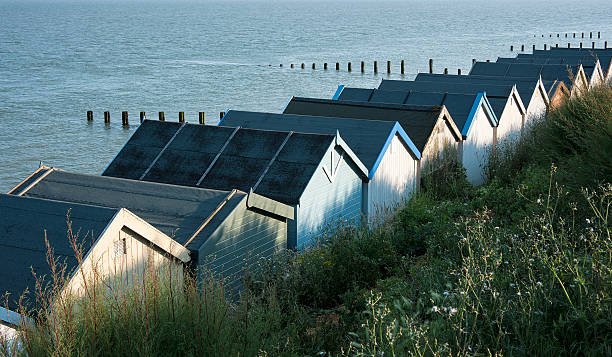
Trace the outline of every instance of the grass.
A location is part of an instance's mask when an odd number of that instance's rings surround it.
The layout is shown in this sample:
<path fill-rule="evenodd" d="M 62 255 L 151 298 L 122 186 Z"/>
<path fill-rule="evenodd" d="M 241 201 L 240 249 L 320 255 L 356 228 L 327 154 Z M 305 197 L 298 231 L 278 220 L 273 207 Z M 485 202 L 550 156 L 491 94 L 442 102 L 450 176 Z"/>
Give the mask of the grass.
<path fill-rule="evenodd" d="M 428 177 L 423 191 L 371 229 L 340 226 L 321 237 L 316 245 L 302 252 L 288 252 L 259 263 L 245 282 L 246 288 L 238 301 L 228 301 L 222 285 L 208 275 L 198 280 L 187 276 L 184 289 L 171 289 L 165 274 L 154 274 L 123 294 L 100 294 L 94 299 L 70 300 L 80 309 L 52 310 L 37 316 L 36 325 L 21 325 L 23 350 L 10 352 L 15 355 L 165 355 L 176 356 L 199 355 L 287 356 L 308 355 L 363 356 L 441 356 L 493 356 L 572 355 L 599 356 L 612 355 L 612 240 L 610 234 L 610 209 L 612 205 L 612 89 L 602 88 L 575 99 L 528 127 L 519 141 L 493 155 L 488 165 L 489 183 L 475 189 L 466 184 L 464 170 L 451 164 L 441 166 L 445 173 Z"/>

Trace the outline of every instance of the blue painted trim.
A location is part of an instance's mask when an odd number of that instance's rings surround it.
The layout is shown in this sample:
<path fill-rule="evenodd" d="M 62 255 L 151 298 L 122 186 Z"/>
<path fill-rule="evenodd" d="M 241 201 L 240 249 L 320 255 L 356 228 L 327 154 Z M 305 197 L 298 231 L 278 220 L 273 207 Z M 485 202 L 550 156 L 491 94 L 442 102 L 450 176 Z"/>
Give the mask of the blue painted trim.
<path fill-rule="evenodd" d="M 499 122 L 499 120 L 493 110 L 487 97 L 486 96 L 486 91 L 483 96 L 483 102 L 485 109 L 486 112 L 489 116 L 493 122 L 493 126 L 498 126 Z"/>
<path fill-rule="evenodd" d="M 292 96 L 286 103 L 283 107 L 281 111 L 281 113 L 283 113 L 284 114 L 286 109 L 291 102 L 295 97 L 296 96 Z"/>
<path fill-rule="evenodd" d="M 22 315 L 14 311 L 6 309 L 6 308 L 0 306 L 0 320 L 5 322 L 6 323 L 14 326 L 18 326 L 25 320 L 29 322 L 33 322 L 30 318 L 22 316 Z"/>
<path fill-rule="evenodd" d="M 473 122 L 473 120 L 482 100 L 482 98 L 485 93 L 486 92 L 479 92 L 477 95 L 476 99 L 473 104 L 467 119 L 462 129 L 461 134 L 465 140 L 469 132 L 469 130 Z"/>
<path fill-rule="evenodd" d="M 332 100 L 338 100 L 341 93 L 345 87 L 344 85 L 339 85 L 335 93 L 332 98 Z"/>
<path fill-rule="evenodd" d="M 383 157 L 391 143 L 397 132 L 400 136 L 408 146 L 417 160 L 421 159 L 421 154 L 400 124 L 396 122 L 389 135 L 374 164 L 369 172 L 369 180 L 373 179 L 376 171 L 382 161 Z"/>
<path fill-rule="evenodd" d="M 227 108 L 226 111 L 225 111 L 223 116 L 218 123 L 217 126 L 220 126 L 224 119 L 227 114 L 230 110 L 231 109 Z"/>

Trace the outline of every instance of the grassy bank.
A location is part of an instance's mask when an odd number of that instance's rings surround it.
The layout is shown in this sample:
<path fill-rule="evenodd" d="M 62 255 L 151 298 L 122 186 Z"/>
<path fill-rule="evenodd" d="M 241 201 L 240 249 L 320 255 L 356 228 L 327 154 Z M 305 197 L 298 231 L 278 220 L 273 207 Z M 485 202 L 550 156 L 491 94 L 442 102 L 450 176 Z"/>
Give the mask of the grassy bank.
<path fill-rule="evenodd" d="M 79 313 L 40 314 L 36 326 L 23 326 L 23 355 L 62 355 L 247 355 L 345 355 L 349 356 L 410 355 L 505 355 L 509 356 L 554 355 L 612 355 L 612 243 L 609 215 L 612 201 L 612 89 L 602 88 L 572 101 L 525 129 L 522 139 L 497 151 L 488 164 L 489 183 L 475 189 L 466 184 L 462 170 L 449 164 L 447 175 L 431 178 L 425 187 L 429 187 L 373 229 L 338 227 L 322 237 L 317 245 L 303 252 L 282 254 L 271 261 L 255 262 L 247 280 L 248 290 L 233 304 L 224 299 L 223 288 L 211 278 L 198 285 L 189 279 L 184 290 L 177 292 L 166 287 L 170 284 L 157 277 L 125 294 L 74 301 Z"/>

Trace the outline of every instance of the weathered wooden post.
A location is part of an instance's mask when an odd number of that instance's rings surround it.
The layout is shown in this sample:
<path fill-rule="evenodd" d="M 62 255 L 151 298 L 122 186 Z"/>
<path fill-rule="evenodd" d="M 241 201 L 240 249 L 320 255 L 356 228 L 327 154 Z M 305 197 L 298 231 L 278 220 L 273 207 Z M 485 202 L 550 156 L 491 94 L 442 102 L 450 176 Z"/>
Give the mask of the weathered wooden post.
<path fill-rule="evenodd" d="M 512 44 L 510 47 L 510 51 L 513 52 L 514 48 Z"/>
<path fill-rule="evenodd" d="M 374 61 L 373 67 L 374 69 L 374 73 L 378 73 L 378 66 L 377 61 Z"/>
<path fill-rule="evenodd" d="M 584 38 L 584 32 L 582 32 L 582 38 Z"/>
<path fill-rule="evenodd" d="M 225 115 L 225 112 L 221 111 L 220 114 L 219 118 L 220 118 L 221 121 Z"/>
<path fill-rule="evenodd" d="M 604 48 L 607 49 L 607 41 L 605 41 L 604 44 Z"/>
<path fill-rule="evenodd" d="M 294 68 L 294 64 L 292 62 L 290 65 L 290 68 Z"/>
<path fill-rule="evenodd" d="M 560 34 L 557 34 L 557 38 L 561 37 L 560 36 Z"/>
<path fill-rule="evenodd" d="M 328 63 L 325 62 L 324 65 L 324 70 L 327 70 L 328 68 Z"/>
<path fill-rule="evenodd" d="M 129 126 L 128 116 L 128 112 L 126 111 L 122 111 L 122 126 Z"/>
<path fill-rule="evenodd" d="M 110 113 L 109 111 L 105 111 L 104 114 L 104 123 L 106 124 L 110 124 Z"/>
<path fill-rule="evenodd" d="M 401 60 L 401 66 L 400 64 L 401 70 L 401 74 L 404 74 L 405 72 L 405 61 L 403 60 Z"/>
<path fill-rule="evenodd" d="M 595 49 L 595 42 L 592 42 L 592 48 Z"/>
<path fill-rule="evenodd" d="M 590 37 L 592 40 L 593 35 L 592 31 L 591 33 L 590 31 Z"/>
<path fill-rule="evenodd" d="M 489 63 L 490 61 L 490 59 L 487 59 L 486 62 Z"/>
<path fill-rule="evenodd" d="M 313 64 L 312 62 L 312 69 L 315 70 L 316 68 L 314 67 L 316 67 L 314 62 Z"/>
<path fill-rule="evenodd" d="M 303 63 L 301 63 L 301 69 L 304 69 L 305 68 L 305 64 Z"/>
<path fill-rule="evenodd" d="M 429 73 L 432 74 L 433 72 L 433 59 L 429 59 Z"/>
<path fill-rule="evenodd" d="M 143 111 L 141 111 L 140 114 L 140 123 L 142 123 L 146 118 L 146 113 Z"/>
<path fill-rule="evenodd" d="M 462 72 L 460 67 L 459 69 L 458 67 L 458 75 L 459 75 L 463 74 L 460 72 Z"/>
<path fill-rule="evenodd" d="M 558 42 L 556 45 L 555 43 L 555 48 L 558 48 L 559 46 Z"/>
<path fill-rule="evenodd" d="M 387 61 L 387 73 L 390 74 L 391 72 L 391 61 Z"/>
<path fill-rule="evenodd" d="M 179 112 L 178 115 L 178 119 L 179 123 L 184 123 L 185 121 L 184 116 L 184 112 Z"/>
<path fill-rule="evenodd" d="M 567 38 L 568 37 L 568 33 L 565 33 L 565 38 Z"/>
<path fill-rule="evenodd" d="M 522 45 L 521 46 L 521 52 L 524 52 L 524 48 L 525 48 L 524 44 Z"/>
<path fill-rule="evenodd" d="M 361 61 L 360 65 L 360 69 L 361 73 L 364 73 L 365 71 L 365 62 L 363 61 Z"/>
<path fill-rule="evenodd" d="M 534 43 L 532 46 L 532 50 L 535 51 L 536 50 L 536 46 Z"/>
<path fill-rule="evenodd" d="M 446 74 L 447 76 L 448 72 L 448 68 L 445 68 L 444 70 L 444 74 Z"/>
<path fill-rule="evenodd" d="M 472 60 L 472 64 L 473 66 L 476 62 L 476 60 L 474 57 Z"/>
<path fill-rule="evenodd" d="M 544 44 L 544 50 L 547 50 L 547 44 Z"/>
<path fill-rule="evenodd" d="M 581 41 L 579 47 L 581 50 L 583 47 L 583 45 Z"/>
<path fill-rule="evenodd" d="M 573 36 L 574 39 L 576 37 L 576 33 L 574 31 Z"/>
<path fill-rule="evenodd" d="M 198 120 L 199 124 L 204 125 L 205 123 L 205 112 L 199 112 L 198 115 Z"/>
<path fill-rule="evenodd" d="M 160 111 L 158 114 L 158 117 L 159 121 L 165 121 L 165 113 Z"/>
<path fill-rule="evenodd" d="M 340 66 L 339 62 L 336 62 L 336 70 L 339 71 L 340 70 Z"/>
<path fill-rule="evenodd" d="M 601 38 L 600 33 L 598 30 L 598 39 L 600 39 Z"/>
<path fill-rule="evenodd" d="M 568 47 L 566 48 L 571 48 L 571 43 L 568 42 Z"/>
<path fill-rule="evenodd" d="M 279 66 L 279 67 L 283 67 L 283 66 L 282 62 Z"/>
<path fill-rule="evenodd" d="M 352 70 L 352 63 L 350 62 L 348 62 L 347 67 L 348 72 L 351 72 Z"/>
<path fill-rule="evenodd" d="M 93 121 L 93 111 L 89 110 L 91 111 L 87 111 L 87 121 L 89 122 Z"/>

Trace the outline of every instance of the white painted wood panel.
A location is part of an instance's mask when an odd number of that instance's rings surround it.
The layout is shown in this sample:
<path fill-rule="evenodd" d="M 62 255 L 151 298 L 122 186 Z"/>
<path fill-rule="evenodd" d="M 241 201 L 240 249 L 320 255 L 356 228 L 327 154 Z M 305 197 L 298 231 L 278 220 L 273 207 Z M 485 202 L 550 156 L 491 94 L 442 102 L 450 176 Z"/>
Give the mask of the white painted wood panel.
<path fill-rule="evenodd" d="M 494 131 L 484 109 L 482 103 L 477 111 L 467 134 L 467 138 L 463 142 L 463 165 L 465 168 L 468 181 L 475 186 L 480 185 L 485 182 L 486 176 L 484 171 L 491 148 L 494 142 Z"/>

